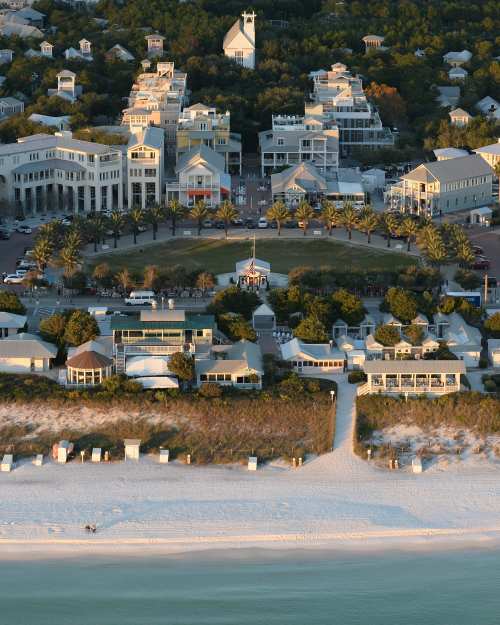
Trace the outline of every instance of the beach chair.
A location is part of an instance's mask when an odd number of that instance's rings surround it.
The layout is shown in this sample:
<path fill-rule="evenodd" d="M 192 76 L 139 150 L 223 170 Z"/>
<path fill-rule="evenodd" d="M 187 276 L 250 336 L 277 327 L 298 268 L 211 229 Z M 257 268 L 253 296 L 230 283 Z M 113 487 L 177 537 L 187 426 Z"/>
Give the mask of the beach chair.
<path fill-rule="evenodd" d="M 3 472 L 9 472 L 12 470 L 14 463 L 12 454 L 5 454 L 0 465 L 0 470 Z"/>
<path fill-rule="evenodd" d="M 101 448 L 93 448 L 92 451 L 91 461 L 97 463 L 101 462 Z"/>
<path fill-rule="evenodd" d="M 160 449 L 159 460 L 160 463 L 164 463 L 165 464 L 169 462 L 169 450 L 167 449 Z"/>
<path fill-rule="evenodd" d="M 37 454 L 34 459 L 32 463 L 36 466 L 42 466 L 43 464 L 43 458 L 44 458 L 43 454 Z"/>

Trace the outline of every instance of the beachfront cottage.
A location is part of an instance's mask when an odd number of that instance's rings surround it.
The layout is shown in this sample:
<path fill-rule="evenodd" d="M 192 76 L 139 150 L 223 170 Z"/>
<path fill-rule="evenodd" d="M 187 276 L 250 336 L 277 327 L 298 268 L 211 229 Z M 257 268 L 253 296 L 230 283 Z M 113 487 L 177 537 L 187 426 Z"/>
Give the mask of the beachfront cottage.
<path fill-rule="evenodd" d="M 290 341 L 280 346 L 282 359 L 291 364 L 293 370 L 300 375 L 312 375 L 320 373 L 340 373 L 344 372 L 345 360 L 344 352 L 337 348 L 333 341 L 322 344 L 310 344 L 303 342 L 297 338 L 295 338 Z"/>
<path fill-rule="evenodd" d="M 15 314 L 3 311 L 0 311 L 0 339 L 17 334 L 18 332 L 26 326 L 27 320 L 27 316 Z"/>
<path fill-rule="evenodd" d="M 91 340 L 75 348 L 70 348 L 66 365 L 67 368 L 65 382 L 66 386 L 94 386 L 102 383 L 104 379 L 112 375 L 113 370 L 112 345 L 109 337 L 101 337 L 97 340 Z"/>
<path fill-rule="evenodd" d="M 201 359 L 195 362 L 196 377 L 198 386 L 207 382 L 212 382 L 226 386 L 230 385 L 237 388 L 252 389 L 261 389 L 264 372 L 262 357 L 261 346 L 244 339 L 232 345 L 226 350 L 217 352 L 221 357 L 217 358 Z"/>
<path fill-rule="evenodd" d="M 363 369 L 367 377 L 367 382 L 358 387 L 358 395 L 377 393 L 388 394 L 420 394 L 441 395 L 460 391 L 460 376 L 465 374 L 466 370 L 464 362 L 456 360 L 379 360 L 365 362 Z"/>
<path fill-rule="evenodd" d="M 183 310 L 142 310 L 139 315 L 117 316 L 111 320 L 111 329 L 113 336 L 113 351 L 115 359 L 116 373 L 126 373 L 127 364 L 130 359 L 137 356 L 144 358 L 151 357 L 168 356 L 176 352 L 182 352 L 198 356 L 202 355 L 208 357 L 214 334 L 215 322 L 213 315 L 190 313 Z"/>
<path fill-rule="evenodd" d="M 23 373 L 28 373 L 32 372 L 41 373 L 49 371 L 53 360 L 57 354 L 57 347 L 50 343 L 44 341 L 34 335 L 26 333 L 19 333 L 0 340 L 0 372 Z"/>

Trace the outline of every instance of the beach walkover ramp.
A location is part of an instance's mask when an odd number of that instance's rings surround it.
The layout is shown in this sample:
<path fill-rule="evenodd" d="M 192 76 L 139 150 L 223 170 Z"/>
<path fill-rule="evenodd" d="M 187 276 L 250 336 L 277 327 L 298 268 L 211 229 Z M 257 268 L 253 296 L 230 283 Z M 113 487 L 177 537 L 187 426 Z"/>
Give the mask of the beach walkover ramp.
<path fill-rule="evenodd" d="M 339 375 L 318 375 L 317 377 L 335 380 L 338 385 L 338 390 L 336 404 L 336 414 L 335 433 L 332 452 L 323 455 L 304 465 L 303 471 L 317 471 L 329 474 L 336 479 L 349 478 L 366 475 L 367 478 L 373 474 L 370 465 L 354 454 L 353 447 L 353 436 L 357 385 L 348 383 L 346 374 Z"/>

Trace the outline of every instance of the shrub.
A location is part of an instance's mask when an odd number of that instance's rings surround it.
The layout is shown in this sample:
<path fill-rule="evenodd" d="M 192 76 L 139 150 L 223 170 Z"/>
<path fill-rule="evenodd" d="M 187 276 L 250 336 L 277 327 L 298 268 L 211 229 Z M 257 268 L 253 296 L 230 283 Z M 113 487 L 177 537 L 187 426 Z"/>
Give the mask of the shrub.
<path fill-rule="evenodd" d="M 489 363 L 488 358 L 484 357 L 481 357 L 479 361 L 479 368 L 480 368 L 484 369 L 488 367 Z"/>
<path fill-rule="evenodd" d="M 64 340 L 66 344 L 73 346 L 78 346 L 97 337 L 101 333 L 95 318 L 86 311 L 77 309 L 70 314 L 64 332 Z"/>
<path fill-rule="evenodd" d="M 26 313 L 26 309 L 19 299 L 16 293 L 9 291 L 0 291 L 0 311 L 7 312 L 14 314 L 24 315 Z"/>
<path fill-rule="evenodd" d="M 195 376 L 195 366 L 193 357 L 191 355 L 180 352 L 175 352 L 170 357 L 168 364 L 169 370 L 181 380 L 184 381 L 192 381 Z"/>
<path fill-rule="evenodd" d="M 484 323 L 484 327 L 490 337 L 496 338 L 500 338 L 500 313 L 498 312 L 492 315 L 487 319 L 486 319 Z"/>
<path fill-rule="evenodd" d="M 212 303 L 207 307 L 207 311 L 216 314 L 221 314 L 229 312 L 240 314 L 247 320 L 251 319 L 253 310 L 261 303 L 259 297 L 254 293 L 250 291 L 245 291 L 236 286 L 231 286 L 218 292 L 213 299 Z"/>
<path fill-rule="evenodd" d="M 348 377 L 348 382 L 352 384 L 354 384 L 363 383 L 367 381 L 367 377 L 366 375 L 363 371 L 359 370 L 357 370 L 349 372 Z"/>
<path fill-rule="evenodd" d="M 454 280 L 465 290 L 473 290 L 477 288 L 481 285 L 481 280 L 480 276 L 476 273 L 472 271 L 463 269 L 459 269 L 454 276 Z"/>
<path fill-rule="evenodd" d="M 490 379 L 488 379 L 483 384 L 485 392 L 497 392 L 498 388 L 494 381 Z"/>
<path fill-rule="evenodd" d="M 395 327 L 388 325 L 382 325 L 377 328 L 374 334 L 375 340 L 385 346 L 393 346 L 397 344 L 400 340 L 400 335 L 398 331 Z"/>
<path fill-rule="evenodd" d="M 217 324 L 220 330 L 232 341 L 237 341 L 242 339 L 246 339 L 252 341 L 256 341 L 257 336 L 254 330 L 250 324 L 242 315 L 238 314 L 226 313 L 218 316 L 217 320 Z"/>
<path fill-rule="evenodd" d="M 199 395 L 205 398 L 211 398 L 209 399 L 217 398 L 221 397 L 223 393 L 223 390 L 221 386 L 214 382 L 205 382 L 201 384 L 201 385 L 198 391 Z"/>
<path fill-rule="evenodd" d="M 294 336 L 302 340 L 307 343 L 323 343 L 328 341 L 329 336 L 324 324 L 314 315 L 310 315 L 301 321 L 294 330 Z"/>
<path fill-rule="evenodd" d="M 404 331 L 405 336 L 407 337 L 409 341 L 413 346 L 417 346 L 421 345 L 424 337 L 424 332 L 423 328 L 419 325 L 409 325 Z"/>

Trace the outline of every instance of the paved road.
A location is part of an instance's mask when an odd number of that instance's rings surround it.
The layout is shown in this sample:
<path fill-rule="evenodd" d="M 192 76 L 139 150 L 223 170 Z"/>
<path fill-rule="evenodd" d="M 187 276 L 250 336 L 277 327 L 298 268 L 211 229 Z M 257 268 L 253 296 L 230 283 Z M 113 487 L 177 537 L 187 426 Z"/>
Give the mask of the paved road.
<path fill-rule="evenodd" d="M 16 258 L 23 256 L 25 248 L 30 248 L 32 247 L 36 232 L 34 232 L 30 235 L 13 232 L 9 240 L 0 240 L 0 273 L 6 272 L 9 273 L 14 272 L 16 268 Z"/>

